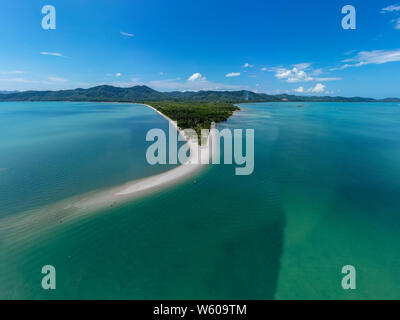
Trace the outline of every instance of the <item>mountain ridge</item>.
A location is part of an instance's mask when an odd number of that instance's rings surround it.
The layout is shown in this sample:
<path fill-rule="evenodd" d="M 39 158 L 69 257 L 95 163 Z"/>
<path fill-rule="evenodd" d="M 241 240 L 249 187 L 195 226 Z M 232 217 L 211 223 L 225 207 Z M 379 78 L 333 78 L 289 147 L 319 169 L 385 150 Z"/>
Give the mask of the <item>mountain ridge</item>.
<path fill-rule="evenodd" d="M 34 91 L 12 92 L 3 92 L 0 96 L 0 101 L 71 101 L 106 102 L 138 102 L 165 101 L 188 101 L 207 102 L 211 101 L 220 102 L 238 103 L 249 102 L 277 102 L 281 101 L 306 102 L 400 102 L 400 98 L 390 98 L 379 99 L 359 97 L 323 96 L 299 96 L 287 94 L 270 95 L 263 93 L 256 93 L 248 90 L 232 91 L 213 91 L 209 90 L 195 91 L 186 91 L 160 92 L 144 85 L 140 85 L 127 88 L 117 87 L 109 85 L 101 85 L 86 89 L 79 88 L 75 89 L 52 91 Z"/>

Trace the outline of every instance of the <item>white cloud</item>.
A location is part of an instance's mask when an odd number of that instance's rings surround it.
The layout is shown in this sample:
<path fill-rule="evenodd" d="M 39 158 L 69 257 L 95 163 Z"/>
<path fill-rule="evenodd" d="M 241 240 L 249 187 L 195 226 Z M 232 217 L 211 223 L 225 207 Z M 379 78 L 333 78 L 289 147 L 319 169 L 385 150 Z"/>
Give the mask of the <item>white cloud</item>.
<path fill-rule="evenodd" d="M 240 72 L 234 72 L 226 74 L 226 77 L 235 77 L 240 76 Z"/>
<path fill-rule="evenodd" d="M 313 64 L 311 63 L 301 63 L 299 64 L 295 64 L 292 66 L 298 69 L 303 70 L 310 68 L 309 67 Z"/>
<path fill-rule="evenodd" d="M 400 62 L 400 49 L 396 49 L 392 50 L 384 50 L 362 51 L 355 56 L 351 58 L 343 60 L 342 61 L 344 64 L 340 66 L 329 69 L 332 71 L 341 70 L 353 67 L 360 67 L 366 65 L 374 64 L 378 65 L 387 63 L 392 62 Z M 399 20 L 399 29 L 400 27 L 400 18 Z"/>
<path fill-rule="evenodd" d="M 279 68 L 274 71 L 276 71 L 275 76 L 276 78 L 281 79 L 288 78 L 292 73 L 292 71 L 287 69 L 281 68 Z"/>
<path fill-rule="evenodd" d="M 207 79 L 204 77 L 199 73 L 195 73 L 191 75 L 188 79 L 188 81 L 190 81 L 203 80 L 203 81 Z"/>
<path fill-rule="evenodd" d="M 285 80 L 287 82 L 292 83 L 305 81 L 306 82 L 311 81 L 314 79 L 308 75 L 305 71 L 300 69 L 296 67 L 295 67 L 291 69 L 281 68 L 275 69 L 275 77 L 281 80 Z"/>
<path fill-rule="evenodd" d="M 293 69 L 292 74 L 286 81 L 290 83 L 300 82 L 304 81 L 305 82 L 313 81 L 314 80 L 312 77 L 308 76 L 306 72 L 302 71 L 295 71 L 295 69 Z"/>
<path fill-rule="evenodd" d="M 251 68 L 254 66 L 248 63 L 246 63 L 242 66 L 245 68 Z"/>
<path fill-rule="evenodd" d="M 115 76 L 117 77 L 121 77 L 123 75 L 120 73 L 116 73 Z"/>
<path fill-rule="evenodd" d="M 354 62 L 356 63 L 348 66 L 360 66 L 370 64 L 382 64 L 390 62 L 395 62 L 400 61 L 400 49 L 396 49 L 394 50 L 383 50 L 363 51 L 359 52 L 356 56 L 350 59 L 343 60 L 342 62 Z"/>
<path fill-rule="evenodd" d="M 285 81 L 289 83 L 303 82 L 318 81 L 324 81 L 341 80 L 338 78 L 315 78 L 309 75 L 309 73 L 315 75 L 319 75 L 323 73 L 323 69 L 318 69 L 314 70 L 310 69 L 312 63 L 301 63 L 292 65 L 292 68 L 288 68 L 280 67 L 270 68 L 269 71 L 275 72 L 275 78 Z"/>
<path fill-rule="evenodd" d="M 301 86 L 296 89 L 293 90 L 297 93 L 303 93 L 304 91 L 304 87 Z"/>
<path fill-rule="evenodd" d="M 400 5 L 398 4 L 394 5 L 391 5 L 382 9 L 381 12 L 381 13 L 385 14 L 387 13 L 391 13 L 395 15 L 398 15 L 400 12 Z M 394 28 L 398 30 L 400 30 L 400 18 L 395 18 L 397 19 L 392 19 L 390 22 L 394 24 Z"/>
<path fill-rule="evenodd" d="M 125 32 L 122 32 L 121 30 L 120 34 L 127 37 L 134 37 L 134 34 L 129 33 Z"/>
<path fill-rule="evenodd" d="M 382 13 L 395 12 L 400 11 L 400 5 L 396 5 L 398 4 L 394 5 L 391 5 L 382 9 L 381 12 Z"/>
<path fill-rule="evenodd" d="M 66 58 L 66 56 L 64 56 L 64 55 L 60 53 L 46 52 L 40 52 L 41 55 L 47 55 L 51 56 L 62 57 Z"/>
<path fill-rule="evenodd" d="M 312 93 L 323 93 L 325 91 L 326 87 L 326 86 L 320 83 L 318 83 L 313 87 L 308 89 L 307 92 Z"/>
<path fill-rule="evenodd" d="M 334 71 L 341 70 L 351 67 L 355 66 L 356 65 L 345 64 L 343 65 L 338 67 L 330 68 L 330 71 Z"/>
<path fill-rule="evenodd" d="M 271 68 L 270 71 L 274 71 L 275 73 L 275 77 L 281 80 L 283 80 L 290 83 L 301 82 L 307 82 L 316 80 L 308 74 L 308 70 L 312 64 L 312 63 L 307 62 L 305 63 L 301 63 L 292 65 L 292 68 L 285 68 L 281 67 L 275 68 Z M 320 74 L 321 69 L 318 69 L 317 73 Z M 310 72 L 314 72 L 311 69 Z"/>

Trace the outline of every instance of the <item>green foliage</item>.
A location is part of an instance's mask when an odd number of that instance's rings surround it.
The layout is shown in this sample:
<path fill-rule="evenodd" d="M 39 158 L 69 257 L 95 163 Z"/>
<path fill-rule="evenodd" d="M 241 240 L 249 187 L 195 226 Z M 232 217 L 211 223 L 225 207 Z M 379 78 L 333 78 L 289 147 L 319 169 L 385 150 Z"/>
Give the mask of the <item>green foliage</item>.
<path fill-rule="evenodd" d="M 211 123 L 213 122 L 217 123 L 226 121 L 233 113 L 235 111 L 240 109 L 231 103 L 221 102 L 187 102 L 165 101 L 158 101 L 156 102 L 149 102 L 152 106 L 165 115 L 173 120 L 177 121 L 178 126 L 183 129 L 193 128 L 200 138 L 201 129 L 210 129 Z"/>
<path fill-rule="evenodd" d="M 94 102 L 98 101 L 105 102 L 139 102 L 158 99 L 164 99 L 165 95 L 162 93 L 145 86 L 137 86 L 130 88 L 122 88 L 104 85 L 87 89 L 83 89 L 52 91 L 30 91 L 6 94 L 0 95 L 0 101 L 90 101 Z"/>

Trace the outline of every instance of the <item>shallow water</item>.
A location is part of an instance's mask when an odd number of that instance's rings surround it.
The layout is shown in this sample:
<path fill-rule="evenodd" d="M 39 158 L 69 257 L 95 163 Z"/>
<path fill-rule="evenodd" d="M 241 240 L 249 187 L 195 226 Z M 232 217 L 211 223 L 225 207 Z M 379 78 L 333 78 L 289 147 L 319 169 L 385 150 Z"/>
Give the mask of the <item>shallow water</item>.
<path fill-rule="evenodd" d="M 400 298 L 400 243 L 398 235 L 400 230 L 400 110 L 397 104 L 374 104 L 307 103 L 303 109 L 292 103 L 243 104 L 242 109 L 219 128 L 255 128 L 255 172 L 249 176 L 234 176 L 234 165 L 214 165 L 198 176 L 182 184 L 122 206 L 80 219 L 39 234 L 33 239 L 21 234 L 21 239 L 12 243 L 0 244 L 0 298 L 62 298 L 205 299 L 361 299 Z M 57 290 L 48 292 L 41 289 L 41 267 L 47 264 L 55 265 L 57 272 Z M 341 288 L 341 267 L 350 264 L 357 269 L 357 290 L 347 292 Z M 139 141 L 130 145 L 116 146 L 134 154 L 144 152 L 145 145 Z M 154 125 L 132 117 L 130 127 Z M 109 163 L 121 161 L 118 152 L 113 152 Z M 68 181 L 67 185 L 75 192 L 80 191 Z M 0 167 L 11 168 L 10 163 L 0 163 Z M 20 161 L 28 167 L 31 158 Z M 59 170 L 71 160 L 66 160 L 60 163 Z"/>
<path fill-rule="evenodd" d="M 0 103 L 0 168 L 8 169 L 0 172 L 0 218 L 11 214 L 41 206 L 90 191 L 114 185 L 118 185 L 130 180 L 144 177 L 159 173 L 168 169 L 148 165 L 143 151 L 147 145 L 145 139 L 148 128 L 168 129 L 168 122 L 144 105 L 96 103 L 42 102 L 27 103 Z"/>

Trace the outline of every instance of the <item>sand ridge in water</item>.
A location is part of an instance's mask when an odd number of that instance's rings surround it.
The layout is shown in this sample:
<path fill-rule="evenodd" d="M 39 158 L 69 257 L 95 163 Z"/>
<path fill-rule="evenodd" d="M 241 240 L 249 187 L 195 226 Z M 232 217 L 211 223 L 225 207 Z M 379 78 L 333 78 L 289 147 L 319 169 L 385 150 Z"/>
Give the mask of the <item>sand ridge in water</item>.
<path fill-rule="evenodd" d="M 167 117 L 151 106 L 146 105 L 163 117 L 177 130 L 179 134 L 185 138 L 190 149 L 190 157 L 185 163 L 175 168 L 157 175 L 152 176 L 137 180 L 130 181 L 125 184 L 100 190 L 97 190 L 66 199 L 56 203 L 24 212 L 4 219 L 1 223 L 3 232 L 7 231 L 8 237 L 3 238 L 11 239 L 13 234 L 23 230 L 29 231 L 42 230 L 79 217 L 83 217 L 87 215 L 108 207 L 113 207 L 127 202 L 134 199 L 156 192 L 185 180 L 193 176 L 205 168 L 212 156 L 212 150 L 214 134 L 212 129 L 205 145 L 199 146 L 196 139 L 191 139 L 186 136 L 184 131 L 179 129 L 176 122 Z"/>

